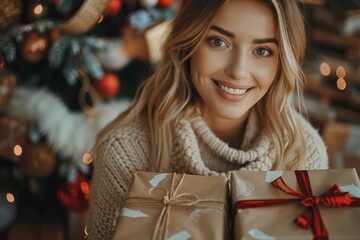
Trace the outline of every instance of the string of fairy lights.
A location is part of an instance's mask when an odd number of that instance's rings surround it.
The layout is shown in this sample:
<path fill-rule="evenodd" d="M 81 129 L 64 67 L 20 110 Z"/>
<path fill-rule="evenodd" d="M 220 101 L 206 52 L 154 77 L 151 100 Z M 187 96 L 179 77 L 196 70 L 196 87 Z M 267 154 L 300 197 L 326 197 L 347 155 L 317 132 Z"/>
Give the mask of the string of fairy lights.
<path fill-rule="evenodd" d="M 336 85 L 338 89 L 342 91 L 346 89 L 347 85 L 345 78 L 346 74 L 346 71 L 344 67 L 340 66 L 338 66 L 335 71 L 337 78 Z M 321 63 L 320 66 L 320 73 L 324 76 L 326 77 L 330 75 L 332 71 L 332 70 L 329 64 L 327 63 Z"/>

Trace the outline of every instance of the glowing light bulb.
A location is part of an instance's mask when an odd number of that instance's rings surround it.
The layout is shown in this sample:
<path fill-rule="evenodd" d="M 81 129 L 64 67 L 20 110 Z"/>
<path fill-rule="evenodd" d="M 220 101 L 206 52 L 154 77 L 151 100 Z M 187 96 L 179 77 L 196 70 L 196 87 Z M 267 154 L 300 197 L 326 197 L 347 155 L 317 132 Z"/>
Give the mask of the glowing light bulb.
<path fill-rule="evenodd" d="M 327 76 L 331 73 L 331 69 L 329 65 L 326 63 L 322 63 L 320 66 L 320 73 L 325 76 Z"/>
<path fill-rule="evenodd" d="M 337 88 L 340 90 L 345 90 L 347 85 L 345 79 L 341 78 L 340 77 L 337 81 Z"/>
<path fill-rule="evenodd" d="M 21 146 L 17 145 L 15 145 L 14 149 L 14 153 L 16 156 L 20 156 L 21 155 L 23 151 Z"/>
<path fill-rule="evenodd" d="M 93 159 L 92 158 L 91 154 L 89 153 L 84 153 L 82 159 L 83 163 L 86 164 L 91 164 Z"/>
<path fill-rule="evenodd" d="M 10 193 L 7 193 L 6 196 L 6 198 L 9 203 L 13 203 L 15 200 L 14 195 Z"/>
<path fill-rule="evenodd" d="M 36 15 L 40 15 L 43 11 L 43 6 L 40 4 L 39 4 L 34 8 L 34 12 Z"/>

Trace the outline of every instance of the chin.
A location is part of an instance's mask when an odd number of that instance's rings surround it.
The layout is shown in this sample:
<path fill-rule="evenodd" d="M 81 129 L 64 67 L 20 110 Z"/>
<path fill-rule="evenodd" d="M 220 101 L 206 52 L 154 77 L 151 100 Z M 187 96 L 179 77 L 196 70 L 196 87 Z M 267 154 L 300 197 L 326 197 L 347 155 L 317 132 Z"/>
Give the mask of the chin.
<path fill-rule="evenodd" d="M 220 111 L 219 116 L 222 118 L 230 120 L 237 120 L 243 118 L 245 116 L 247 116 L 248 111 L 241 111 L 237 112 L 233 111 L 227 111 L 225 112 L 221 112 Z"/>

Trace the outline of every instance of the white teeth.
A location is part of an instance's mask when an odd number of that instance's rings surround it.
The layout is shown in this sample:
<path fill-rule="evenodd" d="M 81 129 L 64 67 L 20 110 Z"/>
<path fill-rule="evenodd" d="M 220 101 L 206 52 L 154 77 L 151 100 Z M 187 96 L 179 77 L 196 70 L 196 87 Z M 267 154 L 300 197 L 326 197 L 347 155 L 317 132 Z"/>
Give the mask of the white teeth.
<path fill-rule="evenodd" d="M 224 91 L 230 94 L 235 95 L 241 95 L 243 94 L 248 90 L 244 89 L 235 89 L 227 87 L 219 83 L 218 82 L 219 87 Z"/>

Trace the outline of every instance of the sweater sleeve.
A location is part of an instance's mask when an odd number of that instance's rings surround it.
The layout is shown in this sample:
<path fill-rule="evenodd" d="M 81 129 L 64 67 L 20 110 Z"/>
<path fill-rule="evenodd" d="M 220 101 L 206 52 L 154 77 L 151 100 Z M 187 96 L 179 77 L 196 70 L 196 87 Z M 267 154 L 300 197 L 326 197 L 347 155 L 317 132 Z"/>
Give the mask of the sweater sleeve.
<path fill-rule="evenodd" d="M 137 171 L 146 170 L 148 163 L 148 154 L 146 154 L 147 148 L 144 143 L 135 137 L 123 133 L 112 135 L 97 148 L 94 164 L 94 169 L 90 192 L 90 205 L 89 214 L 87 220 L 88 239 L 97 239 L 106 240 L 112 238 L 116 225 L 118 215 L 123 205 L 128 188 L 132 180 L 133 174 Z"/>
<path fill-rule="evenodd" d="M 305 161 L 301 169 L 309 170 L 314 169 L 326 169 L 329 167 L 328 164 L 328 156 L 327 152 L 326 147 L 322 138 L 317 130 L 306 120 L 302 117 L 300 117 L 300 123 L 301 121 L 303 128 L 304 126 L 306 140 L 307 144 L 307 151 Z"/>

